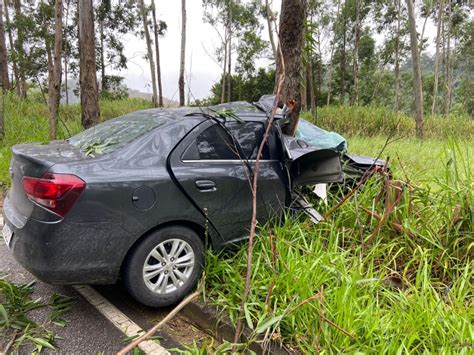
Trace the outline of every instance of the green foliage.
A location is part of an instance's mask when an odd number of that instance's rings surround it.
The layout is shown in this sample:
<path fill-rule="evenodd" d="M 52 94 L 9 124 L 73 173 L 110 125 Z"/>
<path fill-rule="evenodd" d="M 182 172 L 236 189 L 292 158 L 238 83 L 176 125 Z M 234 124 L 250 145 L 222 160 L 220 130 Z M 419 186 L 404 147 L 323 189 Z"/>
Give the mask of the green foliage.
<path fill-rule="evenodd" d="M 273 92 L 273 88 L 275 83 L 275 71 L 271 70 L 267 71 L 261 67 L 256 74 L 251 74 L 244 77 L 240 75 L 231 75 L 232 86 L 231 101 L 243 101 L 256 102 L 263 95 Z M 212 96 L 204 102 L 202 100 L 201 103 L 210 104 L 217 104 L 221 102 L 221 96 L 222 80 L 217 83 L 211 88 Z"/>
<path fill-rule="evenodd" d="M 0 336 L 8 340 L 11 349 L 20 352 L 21 347 L 27 345 L 33 345 L 34 349 L 34 353 L 38 353 L 46 349 L 55 350 L 56 346 L 55 342 L 57 338 L 48 328 L 49 323 L 45 322 L 38 324 L 29 317 L 29 313 L 35 309 L 49 307 L 51 311 L 49 321 L 58 326 L 64 327 L 67 323 L 62 318 L 66 313 L 70 311 L 74 302 L 72 298 L 56 294 L 53 294 L 46 303 L 40 300 L 42 299 L 32 300 L 31 295 L 33 291 L 33 283 L 25 285 L 16 285 L 1 277 L 0 280 Z"/>
<path fill-rule="evenodd" d="M 333 353 L 470 353 L 473 341 L 474 327 L 472 323 L 472 261 L 474 204 L 472 162 L 467 145 L 458 146 L 454 142 L 444 145 L 442 160 L 447 164 L 440 170 L 431 169 L 430 183 L 424 187 L 418 184 L 416 174 L 408 173 L 412 186 L 405 186 L 404 196 L 395 214 L 388 219 L 404 225 L 405 233 L 397 233 L 384 223 L 379 234 L 371 238 L 379 221 L 363 212 L 362 208 L 381 213 L 382 203 L 373 200 L 383 187 L 380 180 L 372 180 L 325 221 L 315 226 L 294 216 L 272 227 L 263 226 L 255 243 L 251 288 L 249 298 L 245 305 L 245 322 L 257 337 L 258 324 L 265 324 L 268 337 L 279 340 L 298 348 L 304 353 L 322 352 Z M 233 254 L 209 254 L 206 265 L 207 300 L 216 305 L 235 323 L 239 312 L 247 264 L 246 247 Z M 435 159 L 429 151 L 419 152 L 416 146 L 400 153 L 402 161 L 407 157 L 429 165 Z M 394 177 L 404 179 L 404 172 L 395 166 Z M 335 206 L 340 196 L 332 194 L 328 206 Z M 461 218 L 456 224 L 452 221 L 457 212 Z M 261 323 L 260 319 L 268 319 L 267 324 Z M 341 329 L 350 333 L 352 337 L 343 333 Z M 365 145 L 374 145 L 370 139 Z"/>

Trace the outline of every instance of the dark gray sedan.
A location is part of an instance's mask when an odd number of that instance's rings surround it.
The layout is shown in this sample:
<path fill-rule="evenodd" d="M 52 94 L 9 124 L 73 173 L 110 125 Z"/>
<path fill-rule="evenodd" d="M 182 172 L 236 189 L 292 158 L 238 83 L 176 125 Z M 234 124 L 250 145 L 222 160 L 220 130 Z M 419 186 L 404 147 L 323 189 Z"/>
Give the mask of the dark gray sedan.
<path fill-rule="evenodd" d="M 66 284 L 111 284 L 122 278 L 132 296 L 146 305 L 161 306 L 172 304 L 186 295 L 196 284 L 201 274 L 207 242 L 216 249 L 247 239 L 251 210 L 250 179 L 253 173 L 257 151 L 268 121 L 268 112 L 260 106 L 246 103 L 234 103 L 212 108 L 153 109 L 137 112 L 104 122 L 69 139 L 48 144 L 24 144 L 14 146 L 10 170 L 12 184 L 4 203 L 5 226 L 2 235 L 16 259 L 37 277 L 49 283 Z M 261 167 L 258 179 L 258 220 L 260 224 L 280 214 L 290 203 L 292 191 L 299 185 L 342 181 L 340 154 L 334 150 L 317 148 L 301 140 L 282 136 L 279 122 L 285 118 L 280 114 L 273 125 L 261 159 Z"/>

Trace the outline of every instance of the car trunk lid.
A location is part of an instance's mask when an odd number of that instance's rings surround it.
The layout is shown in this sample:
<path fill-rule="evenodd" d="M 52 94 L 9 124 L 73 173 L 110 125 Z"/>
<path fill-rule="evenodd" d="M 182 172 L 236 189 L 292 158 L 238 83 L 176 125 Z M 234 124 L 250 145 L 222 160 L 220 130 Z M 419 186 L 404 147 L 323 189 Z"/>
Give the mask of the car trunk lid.
<path fill-rule="evenodd" d="M 64 164 L 86 158 L 79 148 L 70 145 L 67 141 L 56 141 L 49 144 L 39 144 L 39 143 L 15 145 L 12 149 L 13 156 L 10 165 L 9 171 L 12 182 L 10 193 L 13 211 L 16 218 L 13 222 L 17 228 L 21 228 L 30 216 L 33 210 L 34 203 L 28 199 L 23 187 L 22 179 L 26 176 L 37 178 L 41 177 L 46 172 L 55 164 Z"/>

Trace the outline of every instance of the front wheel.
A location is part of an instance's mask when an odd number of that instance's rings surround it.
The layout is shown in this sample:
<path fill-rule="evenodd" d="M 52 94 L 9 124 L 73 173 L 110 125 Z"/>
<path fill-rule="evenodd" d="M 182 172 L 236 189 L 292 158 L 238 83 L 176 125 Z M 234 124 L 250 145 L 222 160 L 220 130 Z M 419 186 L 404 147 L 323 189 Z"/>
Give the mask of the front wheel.
<path fill-rule="evenodd" d="M 198 235 L 192 230 L 186 227 L 173 226 L 160 229 L 148 236 L 136 246 L 126 260 L 123 277 L 125 285 L 131 295 L 142 304 L 154 307 L 163 307 L 176 303 L 187 295 L 196 285 L 202 272 L 204 260 L 204 246 Z"/>

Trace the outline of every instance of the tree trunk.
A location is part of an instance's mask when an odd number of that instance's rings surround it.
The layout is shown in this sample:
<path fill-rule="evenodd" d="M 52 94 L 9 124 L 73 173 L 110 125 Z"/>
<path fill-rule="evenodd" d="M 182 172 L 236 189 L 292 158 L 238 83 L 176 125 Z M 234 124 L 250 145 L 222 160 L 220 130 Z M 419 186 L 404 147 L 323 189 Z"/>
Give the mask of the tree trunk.
<path fill-rule="evenodd" d="M 445 68 L 446 72 L 446 92 L 444 106 L 444 114 L 445 116 L 449 115 L 451 103 L 452 89 L 452 71 L 451 48 L 451 39 L 452 25 L 451 21 L 452 13 L 452 7 L 451 0 L 448 0 L 447 7 L 448 18 L 447 19 L 446 50 Z"/>
<path fill-rule="evenodd" d="M 153 106 L 156 107 L 158 106 L 158 101 L 156 81 L 155 70 L 156 70 L 154 62 L 153 54 L 150 35 L 148 27 L 147 14 L 144 3 L 144 0 L 140 0 L 140 6 L 142 17 L 144 29 L 146 45 L 147 45 L 147 54 L 149 62 L 150 68 L 151 77 L 152 85 L 152 98 Z"/>
<path fill-rule="evenodd" d="M 232 66 L 232 15 L 232 2 L 230 2 L 228 6 L 229 6 L 228 22 L 228 48 L 227 55 L 228 53 L 227 68 L 227 77 L 228 75 L 227 84 L 227 102 L 231 102 L 232 98 L 232 78 L 231 74 Z"/>
<path fill-rule="evenodd" d="M 155 0 L 152 0 L 152 14 L 154 33 L 155 42 L 156 62 L 156 68 L 158 88 L 158 98 L 159 102 L 158 103 L 159 107 L 163 107 L 163 95 L 162 91 L 161 68 L 160 60 L 159 41 L 159 31 L 157 22 L 156 11 Z"/>
<path fill-rule="evenodd" d="M 10 26 L 10 18 L 8 8 L 9 4 L 9 0 L 4 0 L 4 4 L 5 10 L 4 8 L 5 18 L 5 24 L 6 26 L 9 39 L 10 50 L 13 50 L 14 46 L 14 43 L 12 30 Z M 19 88 L 18 83 L 18 70 L 17 65 L 15 61 L 14 60 L 12 64 L 13 74 L 12 81 L 16 82 L 15 83 L 15 89 L 18 96 L 20 96 Z"/>
<path fill-rule="evenodd" d="M 0 3 L 0 81 L 2 88 L 3 92 L 10 90 L 10 84 L 8 72 L 7 51 L 5 35 L 5 31 L 3 17 L 3 4 Z"/>
<path fill-rule="evenodd" d="M 401 5 L 400 0 L 397 0 L 397 27 L 396 31 L 395 52 L 395 66 L 394 70 L 395 78 L 395 111 L 398 112 L 400 111 L 400 38 L 401 16 Z"/>
<path fill-rule="evenodd" d="M 24 31 L 21 27 L 17 29 L 17 36 L 15 44 L 15 50 L 17 54 L 19 63 L 17 63 L 18 77 L 18 84 L 17 82 L 19 96 L 22 98 L 26 98 L 27 94 L 26 80 L 25 75 L 25 63 L 24 50 L 23 46 L 25 35 Z M 21 4 L 21 0 L 14 0 L 15 17 L 19 19 L 22 15 Z"/>
<path fill-rule="evenodd" d="M 291 135 L 295 134 L 298 124 L 301 107 L 301 99 L 299 87 L 300 85 L 300 77 L 299 73 L 301 65 L 302 43 L 302 36 L 304 24 L 304 20 L 306 17 L 306 0 L 283 0 L 281 5 L 280 26 L 280 48 L 283 56 L 277 56 L 277 77 L 283 73 L 285 74 L 282 85 L 282 91 L 279 104 L 286 104 L 290 111 L 288 115 L 290 120 L 289 124 L 284 129 L 284 133 Z"/>
<path fill-rule="evenodd" d="M 308 107 L 307 103 L 308 99 L 307 97 L 308 81 L 308 76 L 309 74 L 307 70 L 307 65 L 303 63 L 302 63 L 300 71 L 302 75 L 301 81 L 300 84 L 301 107 L 302 111 L 307 111 L 307 107 Z"/>
<path fill-rule="evenodd" d="M 185 106 L 185 84 L 184 79 L 185 59 L 186 37 L 186 0 L 182 0 L 181 3 L 182 22 L 181 25 L 181 41 L 180 58 L 179 81 L 178 79 L 179 93 L 179 102 L 180 106 Z"/>
<path fill-rule="evenodd" d="M 334 35 L 333 42 L 331 46 L 330 56 L 329 60 L 328 77 L 328 90 L 326 106 L 327 105 L 331 104 L 330 103 L 332 91 L 332 85 L 333 63 L 333 58 L 335 45 L 336 33 L 337 25 L 339 21 L 340 9 L 340 0 L 338 0 L 337 5 L 337 12 L 336 19 L 334 23 L 333 30 Z"/>
<path fill-rule="evenodd" d="M 343 40 L 342 57 L 340 67 L 341 65 L 340 71 L 341 69 L 341 77 L 340 98 L 340 104 L 344 104 L 345 100 L 346 84 L 346 52 L 347 30 L 347 21 L 346 16 L 344 13 L 343 26 Z"/>
<path fill-rule="evenodd" d="M 355 0 L 356 14 L 355 24 L 354 29 L 354 39 L 353 62 L 353 85 L 354 85 L 352 98 L 351 99 L 351 105 L 358 105 L 359 95 L 359 57 L 358 57 L 360 38 L 361 27 L 360 18 L 360 7 L 359 0 Z"/>
<path fill-rule="evenodd" d="M 61 57 L 62 47 L 62 28 L 63 8 L 63 4 L 62 0 L 56 0 L 55 5 L 55 26 L 54 49 L 54 53 L 53 60 L 50 66 L 48 81 L 49 107 L 49 118 L 50 134 L 49 136 L 50 140 L 55 140 L 57 135 L 57 118 L 60 100 L 61 78 L 62 74 L 61 63 L 62 55 Z"/>
<path fill-rule="evenodd" d="M 67 31 L 64 31 L 63 35 L 64 49 L 64 54 L 63 58 L 64 64 L 64 81 L 65 101 L 66 105 L 69 105 L 68 81 L 68 44 Z M 66 29 L 68 25 L 69 15 L 70 0 L 66 0 L 65 26 Z"/>
<path fill-rule="evenodd" d="M 314 85 L 314 81 L 313 64 L 311 60 L 309 60 L 306 66 L 306 70 L 308 86 L 310 102 L 310 108 L 312 115 L 314 115 L 316 110 L 315 90 Z"/>
<path fill-rule="evenodd" d="M 408 13 L 409 30 L 410 30 L 411 47 L 413 67 L 413 79 L 415 99 L 415 111 L 416 129 L 416 133 L 419 138 L 423 138 L 423 103 L 422 82 L 420 62 L 420 56 L 418 40 L 417 36 L 416 23 L 416 17 L 415 19 L 413 0 L 406 0 Z"/>
<path fill-rule="evenodd" d="M 94 16 L 92 0 L 78 0 L 79 30 L 80 76 L 81 121 L 82 125 L 85 129 L 93 126 L 98 123 L 100 115 L 98 96 L 98 86 L 96 74 L 95 34 L 94 27 Z"/>
<path fill-rule="evenodd" d="M 265 0 L 265 6 L 267 23 L 269 35 L 269 39 L 271 46 L 274 59 L 276 60 L 277 56 L 277 49 L 274 38 L 273 31 L 273 25 L 272 23 L 273 19 L 273 15 L 270 7 L 269 0 Z"/>
<path fill-rule="evenodd" d="M 100 40 L 100 59 L 101 81 L 101 86 L 100 90 L 104 92 L 108 91 L 107 84 L 107 80 L 105 70 L 105 53 L 104 36 L 105 38 L 104 32 L 104 28 L 103 21 L 101 18 L 98 22 L 99 26 Z"/>
<path fill-rule="evenodd" d="M 435 116 L 436 110 L 436 105 L 438 93 L 439 73 L 440 53 L 440 49 L 441 31 L 443 18 L 444 6 L 444 0 L 440 0 L 439 3 L 437 26 L 436 46 L 435 55 L 434 81 L 433 89 L 432 102 L 431 114 Z"/>
<path fill-rule="evenodd" d="M 221 85 L 221 104 L 225 102 L 226 85 L 227 73 L 227 47 L 228 49 L 227 42 L 227 34 L 225 34 L 224 52 L 224 56 L 223 71 Z"/>

